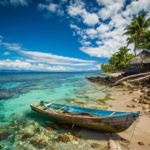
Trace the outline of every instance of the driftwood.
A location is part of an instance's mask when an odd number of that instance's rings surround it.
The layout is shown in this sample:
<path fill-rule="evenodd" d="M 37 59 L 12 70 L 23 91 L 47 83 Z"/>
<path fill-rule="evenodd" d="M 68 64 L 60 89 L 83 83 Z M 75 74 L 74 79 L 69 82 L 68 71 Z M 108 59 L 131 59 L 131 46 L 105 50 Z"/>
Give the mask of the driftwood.
<path fill-rule="evenodd" d="M 150 72 L 146 73 L 142 73 L 134 75 L 128 76 L 122 79 L 121 79 L 114 83 L 114 85 L 116 85 L 122 82 L 123 81 L 127 80 L 128 79 L 142 76 L 149 75 L 150 75 Z M 131 81 L 132 81 L 132 80 L 131 79 Z"/>
<path fill-rule="evenodd" d="M 132 83 L 135 82 L 139 82 L 150 78 L 150 75 L 149 75 L 136 79 L 128 81 L 128 82 Z"/>

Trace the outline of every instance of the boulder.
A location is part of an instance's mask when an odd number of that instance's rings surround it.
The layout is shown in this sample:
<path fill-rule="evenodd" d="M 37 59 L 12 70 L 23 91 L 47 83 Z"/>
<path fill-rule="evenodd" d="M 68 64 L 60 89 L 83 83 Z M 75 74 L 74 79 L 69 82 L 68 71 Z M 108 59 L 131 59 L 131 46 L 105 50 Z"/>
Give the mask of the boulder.
<path fill-rule="evenodd" d="M 87 104 L 87 101 L 82 99 L 76 98 L 71 99 L 78 103 Z"/>
<path fill-rule="evenodd" d="M 32 144 L 32 145 L 37 147 L 40 148 L 45 148 L 43 147 L 47 146 L 49 139 L 49 137 L 43 134 L 39 134 L 37 135 L 31 139 L 30 144 Z"/>

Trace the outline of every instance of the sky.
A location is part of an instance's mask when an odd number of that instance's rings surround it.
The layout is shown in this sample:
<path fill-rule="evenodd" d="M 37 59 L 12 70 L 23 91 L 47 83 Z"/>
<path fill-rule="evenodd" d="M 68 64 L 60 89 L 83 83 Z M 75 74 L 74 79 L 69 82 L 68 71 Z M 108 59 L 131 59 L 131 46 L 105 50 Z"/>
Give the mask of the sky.
<path fill-rule="evenodd" d="M 123 35 L 125 27 L 131 23 L 131 19 L 139 13 L 143 11 L 150 11 L 150 0 L 0 0 L 0 70 L 17 70 L 40 71 L 64 71 L 68 72 L 77 71 L 94 71 L 100 69 L 100 64 L 102 63 L 106 64 L 113 53 L 117 52 L 121 46 L 126 46 L 126 42 L 127 36 Z M 134 50 L 132 45 L 128 47 Z"/>

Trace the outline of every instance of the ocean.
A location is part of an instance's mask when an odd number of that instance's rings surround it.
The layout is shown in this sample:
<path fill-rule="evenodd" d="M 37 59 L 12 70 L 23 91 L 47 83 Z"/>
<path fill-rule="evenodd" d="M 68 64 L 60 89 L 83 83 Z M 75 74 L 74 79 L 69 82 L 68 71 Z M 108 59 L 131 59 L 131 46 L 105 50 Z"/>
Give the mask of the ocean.
<path fill-rule="evenodd" d="M 0 75 L 0 127 L 8 126 L 13 123 L 14 124 L 18 124 L 17 121 L 25 119 L 27 120 L 31 120 L 39 124 L 43 124 L 44 121 L 54 121 L 53 119 L 45 117 L 42 115 L 35 112 L 30 109 L 30 104 L 43 100 L 49 102 L 53 102 L 61 104 L 65 104 L 69 105 L 82 107 L 91 108 L 103 109 L 103 106 L 97 106 L 96 99 L 103 98 L 108 95 L 105 93 L 99 90 L 104 87 L 92 83 L 86 80 L 85 77 L 94 77 L 98 76 L 105 77 L 105 75 L 99 75 L 95 73 L 43 73 L 31 72 L 33 73 L 26 72 L 22 73 L 16 72 L 10 73 L 12 72 L 1 72 Z M 3 145 L 3 150 L 9 148 L 10 145 L 17 145 L 16 141 L 10 136 L 12 140 L 12 143 L 10 143 L 10 139 L 8 138 L 5 139 Z M 86 100 L 87 104 L 78 103 L 72 100 L 72 98 L 78 98 Z M 94 93 L 98 90 L 99 92 Z M 0 140 L 0 145 L 2 144 Z"/>

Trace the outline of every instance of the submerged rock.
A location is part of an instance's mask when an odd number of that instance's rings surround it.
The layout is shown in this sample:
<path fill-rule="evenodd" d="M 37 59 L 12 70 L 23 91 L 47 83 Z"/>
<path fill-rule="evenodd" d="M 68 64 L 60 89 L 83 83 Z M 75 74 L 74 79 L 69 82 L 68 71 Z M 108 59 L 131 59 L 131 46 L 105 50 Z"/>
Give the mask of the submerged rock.
<path fill-rule="evenodd" d="M 69 137 L 67 135 L 63 135 L 62 140 L 62 142 L 66 143 L 69 142 Z"/>
<path fill-rule="evenodd" d="M 34 135 L 34 126 L 32 125 L 30 125 L 26 127 L 21 129 L 21 131 L 20 129 L 18 133 L 23 134 L 29 134 L 30 136 Z"/>
<path fill-rule="evenodd" d="M 39 148 L 45 148 L 43 147 L 47 146 L 49 139 L 49 137 L 43 134 L 39 134 L 37 135 L 31 139 L 30 143 Z"/>
<path fill-rule="evenodd" d="M 78 134 L 79 131 L 82 130 L 82 127 L 77 126 L 73 126 L 75 127 L 71 130 L 71 134 L 74 135 Z"/>
<path fill-rule="evenodd" d="M 71 124 L 63 123 L 59 123 L 59 125 L 66 129 L 69 129 L 72 125 Z"/>
<path fill-rule="evenodd" d="M 98 148 L 102 145 L 96 143 L 92 143 L 91 146 L 93 148 Z"/>
<path fill-rule="evenodd" d="M 46 127 L 46 130 L 50 131 L 54 130 L 50 127 Z"/>
<path fill-rule="evenodd" d="M 75 101 L 75 102 L 80 103 L 87 104 L 87 101 L 82 99 L 76 98 L 71 99 Z"/>
<path fill-rule="evenodd" d="M 59 149 L 55 148 L 48 147 L 44 150 L 57 150 Z"/>
<path fill-rule="evenodd" d="M 30 137 L 32 136 L 30 134 L 26 134 L 22 136 L 21 139 L 23 142 L 25 141 Z"/>
<path fill-rule="evenodd" d="M 52 139 L 56 141 L 61 141 L 65 143 L 69 142 L 70 141 L 69 137 L 65 134 L 60 134 L 56 136 Z"/>
<path fill-rule="evenodd" d="M 9 135 L 10 135 L 12 134 L 8 131 L 6 132 L 4 132 L 0 133 L 0 141 L 7 139 Z"/>
<path fill-rule="evenodd" d="M 55 130 L 60 130 L 60 128 L 56 123 L 52 122 L 50 122 L 46 121 L 45 124 L 50 127 L 57 129 Z"/>
<path fill-rule="evenodd" d="M 0 99 L 3 99 L 12 97 L 15 96 L 11 93 L 5 92 L 7 93 L 4 92 L 2 93 L 0 93 Z"/>

